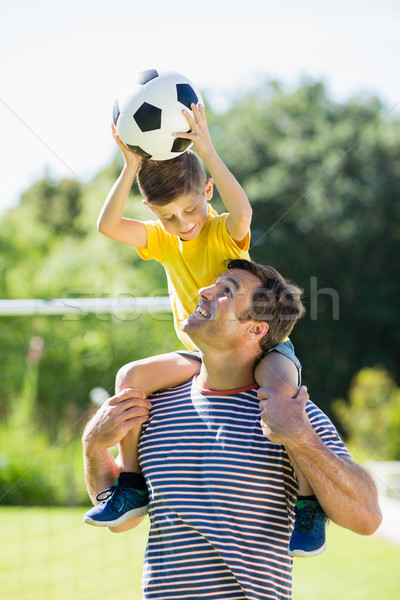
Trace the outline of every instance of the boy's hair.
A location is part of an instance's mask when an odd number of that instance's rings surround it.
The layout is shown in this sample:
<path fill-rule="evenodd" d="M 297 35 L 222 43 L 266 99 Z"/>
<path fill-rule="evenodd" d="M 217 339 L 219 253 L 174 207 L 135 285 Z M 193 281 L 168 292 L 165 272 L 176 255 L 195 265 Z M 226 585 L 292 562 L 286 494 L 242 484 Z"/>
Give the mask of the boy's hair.
<path fill-rule="evenodd" d="M 265 352 L 284 341 L 293 329 L 296 322 L 303 316 L 305 309 L 301 301 L 302 290 L 293 283 L 286 280 L 277 270 L 270 266 L 265 266 L 243 259 L 232 259 L 225 262 L 228 269 L 240 269 L 248 271 L 260 279 L 261 285 L 253 291 L 250 306 L 238 319 L 243 322 L 249 320 L 264 321 L 269 324 L 269 329 L 260 342 L 261 349 Z"/>
<path fill-rule="evenodd" d="M 191 151 L 185 151 L 184 153 L 173 159 L 162 161 L 153 161 L 150 159 L 143 159 L 140 165 L 137 175 L 137 180 L 140 192 L 147 201 L 161 206 L 171 202 L 180 196 L 195 192 L 199 192 L 204 188 L 207 178 L 202 165 L 196 154 Z"/>

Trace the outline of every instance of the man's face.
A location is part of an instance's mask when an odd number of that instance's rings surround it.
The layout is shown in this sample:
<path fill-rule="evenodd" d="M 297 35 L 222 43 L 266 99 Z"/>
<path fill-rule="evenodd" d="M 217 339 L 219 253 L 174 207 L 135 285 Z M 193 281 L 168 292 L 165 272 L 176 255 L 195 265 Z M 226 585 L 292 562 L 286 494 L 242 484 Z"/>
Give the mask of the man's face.
<path fill-rule="evenodd" d="M 182 330 L 191 336 L 196 343 L 201 340 L 208 340 L 214 343 L 233 344 L 242 338 L 248 326 L 238 318 L 248 309 L 252 293 L 261 285 L 261 281 L 254 275 L 247 271 L 239 269 L 230 269 L 222 274 L 213 285 L 199 290 L 199 301 L 195 310 L 181 325 Z"/>

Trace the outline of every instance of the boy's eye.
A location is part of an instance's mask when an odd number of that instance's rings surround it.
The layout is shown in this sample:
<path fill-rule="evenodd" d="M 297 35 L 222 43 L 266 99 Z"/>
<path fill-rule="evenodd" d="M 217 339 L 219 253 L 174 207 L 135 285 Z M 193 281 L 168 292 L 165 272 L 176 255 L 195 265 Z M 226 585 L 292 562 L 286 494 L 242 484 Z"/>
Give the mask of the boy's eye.
<path fill-rule="evenodd" d="M 165 220 L 169 221 L 173 221 L 175 218 L 175 216 L 170 216 L 172 217 L 164 217 Z"/>
<path fill-rule="evenodd" d="M 197 207 L 193 207 L 193 208 L 185 210 L 185 212 L 186 214 L 190 214 L 194 212 L 196 208 Z"/>

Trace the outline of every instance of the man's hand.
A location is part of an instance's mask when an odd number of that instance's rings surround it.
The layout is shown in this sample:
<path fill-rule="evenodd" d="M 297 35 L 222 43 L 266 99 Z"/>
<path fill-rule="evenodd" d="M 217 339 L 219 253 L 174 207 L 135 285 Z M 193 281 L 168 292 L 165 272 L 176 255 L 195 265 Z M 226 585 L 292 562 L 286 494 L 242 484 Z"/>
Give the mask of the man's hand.
<path fill-rule="evenodd" d="M 265 436 L 273 443 L 285 445 L 285 441 L 294 436 L 300 436 L 304 429 L 311 427 L 305 411 L 305 406 L 309 397 L 306 386 L 301 386 L 293 399 L 270 388 L 260 388 L 258 392 L 258 396 L 260 400 L 261 418 L 261 425 Z"/>
<path fill-rule="evenodd" d="M 129 431 L 135 427 L 142 425 L 148 419 L 148 414 L 152 406 L 147 399 L 143 390 L 132 388 L 128 388 L 106 400 L 94 416 L 89 422 L 85 429 L 83 436 L 83 444 L 103 449 L 108 449 L 114 446 L 121 441 Z"/>

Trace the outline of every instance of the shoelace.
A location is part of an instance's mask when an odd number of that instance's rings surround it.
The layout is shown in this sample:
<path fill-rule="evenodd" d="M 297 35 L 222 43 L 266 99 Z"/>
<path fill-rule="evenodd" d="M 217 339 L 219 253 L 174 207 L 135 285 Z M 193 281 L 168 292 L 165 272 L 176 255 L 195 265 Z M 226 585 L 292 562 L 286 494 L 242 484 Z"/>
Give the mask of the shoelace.
<path fill-rule="evenodd" d="M 96 496 L 96 500 L 99 501 L 106 501 L 113 497 L 115 493 L 116 493 L 118 488 L 114 485 L 102 491 L 98 494 Z M 103 495 L 104 493 L 104 497 L 102 497 Z"/>

